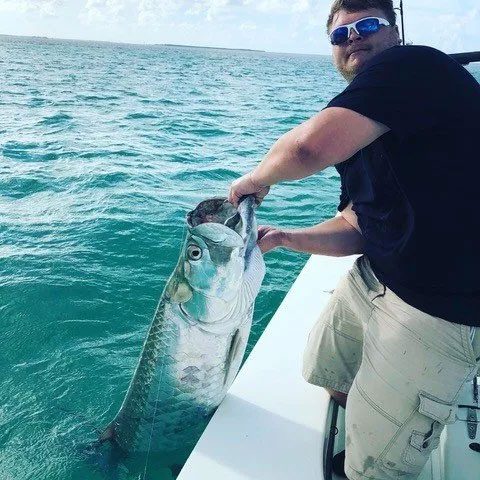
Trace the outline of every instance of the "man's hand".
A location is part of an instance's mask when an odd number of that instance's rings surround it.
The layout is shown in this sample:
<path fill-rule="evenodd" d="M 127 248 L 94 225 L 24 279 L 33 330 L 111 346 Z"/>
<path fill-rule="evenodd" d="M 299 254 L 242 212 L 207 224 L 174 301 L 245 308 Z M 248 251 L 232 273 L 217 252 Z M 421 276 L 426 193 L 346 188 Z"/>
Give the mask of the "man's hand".
<path fill-rule="evenodd" d="M 253 171 L 247 174 L 234 181 L 231 185 L 228 199 L 233 205 L 237 207 L 240 199 L 245 195 L 254 194 L 256 199 L 257 204 L 260 204 L 265 196 L 268 194 L 270 187 L 261 185 L 256 182 L 253 177 Z"/>
<path fill-rule="evenodd" d="M 267 253 L 267 252 L 283 245 L 284 244 L 285 232 L 281 230 L 271 226 L 267 226 L 261 225 L 258 229 L 258 238 L 257 243 L 260 249 L 263 254 Z"/>

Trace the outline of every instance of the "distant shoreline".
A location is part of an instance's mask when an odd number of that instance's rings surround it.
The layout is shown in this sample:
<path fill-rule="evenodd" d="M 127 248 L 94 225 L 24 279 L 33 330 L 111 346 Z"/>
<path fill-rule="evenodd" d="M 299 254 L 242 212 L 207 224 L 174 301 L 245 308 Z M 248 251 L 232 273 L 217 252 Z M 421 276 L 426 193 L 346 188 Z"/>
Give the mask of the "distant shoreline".
<path fill-rule="evenodd" d="M 260 53 L 283 54 L 315 56 L 326 56 L 325 54 L 313 53 L 281 52 L 277 52 L 257 49 L 239 48 L 225 47 L 209 46 L 182 44 L 160 43 L 137 43 L 101 40 L 95 40 L 52 37 L 28 35 L 19 35 L 1 34 L 0 32 L 0 38 L 4 37 L 9 38 L 17 38 L 39 40 L 45 40 L 58 41 L 73 42 L 96 43 L 115 45 L 127 45 L 145 47 L 158 47 L 181 48 L 189 48 L 215 50 L 235 51 Z"/>
<path fill-rule="evenodd" d="M 268 53 L 266 52 L 268 51 L 264 50 L 241 48 L 220 47 L 204 46 L 193 45 L 179 44 L 162 43 L 160 44 L 152 44 L 156 46 L 177 47 L 195 48 L 204 49 L 227 50 L 240 51 L 257 52 L 264 53 Z"/>
<path fill-rule="evenodd" d="M 61 41 L 74 42 L 97 43 L 102 43 L 116 45 L 130 45 L 151 47 L 156 46 L 191 48 L 236 51 L 245 51 L 263 53 L 267 53 L 267 51 L 265 50 L 242 48 L 221 47 L 183 44 L 159 43 L 138 43 L 122 42 L 102 40 L 74 39 L 44 36 L 26 35 L 18 35 L 0 34 L 0 37 L 15 38 L 21 38 L 39 40 L 46 40 Z"/>

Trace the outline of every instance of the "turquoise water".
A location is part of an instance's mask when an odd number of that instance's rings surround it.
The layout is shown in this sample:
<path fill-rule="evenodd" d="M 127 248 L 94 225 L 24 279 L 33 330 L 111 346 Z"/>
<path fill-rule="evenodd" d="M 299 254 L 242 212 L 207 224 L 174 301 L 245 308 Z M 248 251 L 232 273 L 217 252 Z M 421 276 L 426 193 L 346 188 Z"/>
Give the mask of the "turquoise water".
<path fill-rule="evenodd" d="M 116 414 L 130 380 L 161 291 L 176 262 L 183 231 L 185 213 L 206 197 L 226 194 L 230 181 L 252 168 L 280 135 L 315 113 L 344 85 L 326 57 L 152 46 L 139 46 L 0 37 L 0 319 L 3 333 L 0 339 L 0 479 L 5 480 L 102 479 L 77 453 L 78 447 L 96 438 L 95 428 L 100 429 Z M 275 187 L 258 212 L 260 223 L 292 227 L 305 226 L 325 220 L 335 213 L 340 180 L 333 168 L 308 179 Z M 258 299 L 249 349 L 254 344 L 308 257 L 278 250 L 267 255 L 267 275 Z M 152 478 L 163 478 L 159 472 L 151 471 Z"/>

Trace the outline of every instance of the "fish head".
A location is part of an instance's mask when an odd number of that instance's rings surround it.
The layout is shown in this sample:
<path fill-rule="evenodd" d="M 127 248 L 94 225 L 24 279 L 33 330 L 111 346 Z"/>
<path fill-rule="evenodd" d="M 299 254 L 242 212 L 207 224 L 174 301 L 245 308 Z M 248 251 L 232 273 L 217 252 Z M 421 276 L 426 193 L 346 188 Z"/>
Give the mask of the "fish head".
<path fill-rule="evenodd" d="M 243 241 L 239 234 L 224 225 L 216 223 L 205 223 L 190 229 L 182 252 L 183 260 L 183 271 L 185 279 L 193 290 L 206 296 L 228 301 L 233 298 L 240 287 L 244 266 L 244 259 L 242 254 L 244 247 Z"/>
<path fill-rule="evenodd" d="M 248 249 L 256 244 L 256 228 L 254 212 L 254 198 L 247 197 L 244 201 L 240 202 L 238 209 L 224 198 L 214 198 L 203 201 L 187 215 L 188 234 L 182 253 L 184 262 L 183 271 L 186 280 L 192 289 L 205 295 L 228 301 L 235 296 L 241 286 L 243 274 L 246 265 Z"/>
<path fill-rule="evenodd" d="M 257 238 L 257 226 L 255 214 L 256 204 L 254 195 L 248 195 L 241 199 L 237 208 L 225 198 L 214 198 L 203 201 L 193 210 L 187 214 L 187 224 L 190 229 L 202 224 L 212 223 L 224 225 L 235 232 L 239 234 L 243 241 L 243 245 L 244 249 L 243 253 L 244 257 L 248 257 L 252 249 L 256 246 Z"/>

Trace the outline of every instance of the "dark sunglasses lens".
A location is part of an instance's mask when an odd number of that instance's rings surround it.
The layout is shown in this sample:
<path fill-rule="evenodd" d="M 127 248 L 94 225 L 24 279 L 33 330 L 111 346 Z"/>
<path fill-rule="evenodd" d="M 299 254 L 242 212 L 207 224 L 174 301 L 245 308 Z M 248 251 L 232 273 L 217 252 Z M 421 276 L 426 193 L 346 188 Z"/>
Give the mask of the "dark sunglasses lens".
<path fill-rule="evenodd" d="M 366 19 L 359 21 L 356 25 L 356 27 L 360 35 L 367 35 L 375 33 L 379 30 L 380 26 L 379 20 L 371 18 L 373 19 Z"/>
<path fill-rule="evenodd" d="M 348 37 L 348 28 L 346 27 L 340 27 L 331 32 L 330 37 L 331 43 L 334 45 L 339 45 L 347 41 Z"/>

